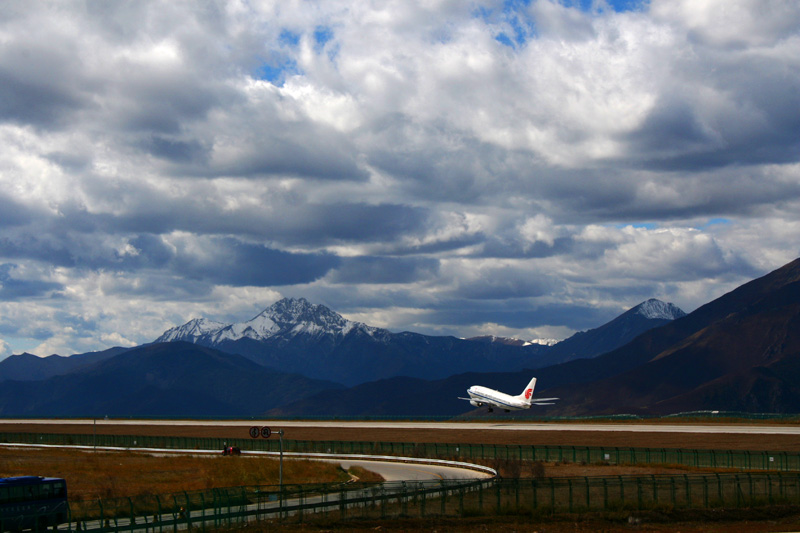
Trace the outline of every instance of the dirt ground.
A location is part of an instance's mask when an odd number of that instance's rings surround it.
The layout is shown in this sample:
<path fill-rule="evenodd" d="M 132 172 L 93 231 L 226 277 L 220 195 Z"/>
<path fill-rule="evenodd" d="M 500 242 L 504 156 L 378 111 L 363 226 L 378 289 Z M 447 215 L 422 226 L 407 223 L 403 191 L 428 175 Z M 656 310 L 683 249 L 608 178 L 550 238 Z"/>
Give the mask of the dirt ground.
<path fill-rule="evenodd" d="M 493 431 L 418 429 L 366 428 L 343 427 L 339 428 L 295 427 L 285 427 L 284 438 L 290 440 L 443 443 L 522 445 L 550 445 L 669 448 L 800 452 L 800 435 L 757 435 L 745 433 L 715 434 L 685 433 L 660 433 L 588 431 L 558 431 L 558 424 L 553 424 L 553 430 L 531 431 Z M 249 428 L 259 423 L 251 421 L 243 421 L 240 426 L 217 426 L 201 421 L 189 426 L 139 425 L 115 425 L 106 421 L 97 428 L 98 433 L 111 434 L 202 437 L 249 440 Z M 11 432 L 92 434 L 94 430 L 92 423 L 81 424 L 59 425 L 20 423 L 2 423 L 0 431 Z"/>

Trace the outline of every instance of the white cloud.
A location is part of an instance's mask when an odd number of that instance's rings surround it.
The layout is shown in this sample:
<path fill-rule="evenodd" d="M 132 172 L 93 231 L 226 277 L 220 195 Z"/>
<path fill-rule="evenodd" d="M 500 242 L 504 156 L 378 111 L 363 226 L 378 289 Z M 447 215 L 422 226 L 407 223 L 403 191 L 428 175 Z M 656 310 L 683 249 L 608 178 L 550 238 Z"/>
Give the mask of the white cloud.
<path fill-rule="evenodd" d="M 374 325 L 458 334 L 491 330 L 546 336 L 598 325 L 590 322 L 655 295 L 691 309 L 730 288 L 798 256 L 800 191 L 797 132 L 800 110 L 800 7 L 789 1 L 650 2 L 633 11 L 582 10 L 572 3 L 540 0 L 519 8 L 499 2 L 388 2 L 378 5 L 341 0 L 332 2 L 186 4 L 170 2 L 105 3 L 87 11 L 81 3 L 10 3 L 0 24 L 0 143 L 0 276 L 0 326 L 7 351 L 23 344 L 48 352 L 82 351 L 149 341 L 167 328 L 199 315 L 230 322 L 249 318 L 282 295 L 316 297 L 337 309 Z M 280 260 L 301 277 L 264 276 Z"/>
<path fill-rule="evenodd" d="M 0 360 L 2 360 L 11 355 L 12 355 L 12 351 L 8 344 L 2 339 L 0 339 Z"/>

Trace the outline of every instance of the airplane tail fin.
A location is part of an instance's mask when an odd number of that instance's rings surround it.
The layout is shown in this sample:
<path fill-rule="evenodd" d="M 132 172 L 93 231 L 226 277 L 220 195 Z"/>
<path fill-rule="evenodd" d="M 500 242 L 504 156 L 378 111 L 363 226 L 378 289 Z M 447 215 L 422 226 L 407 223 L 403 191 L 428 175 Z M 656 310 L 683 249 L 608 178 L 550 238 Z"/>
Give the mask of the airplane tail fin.
<path fill-rule="evenodd" d="M 527 386 L 519 396 L 523 400 L 530 403 L 536 383 L 536 379 L 537 378 L 533 377 Z"/>

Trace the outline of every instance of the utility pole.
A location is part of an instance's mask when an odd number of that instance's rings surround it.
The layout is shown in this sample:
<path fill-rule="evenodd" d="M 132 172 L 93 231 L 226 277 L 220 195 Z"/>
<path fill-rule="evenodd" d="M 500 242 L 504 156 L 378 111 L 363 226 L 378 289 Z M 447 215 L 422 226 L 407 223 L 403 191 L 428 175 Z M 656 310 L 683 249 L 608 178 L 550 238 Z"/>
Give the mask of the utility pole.
<path fill-rule="evenodd" d="M 281 506 L 283 505 L 283 441 L 284 429 L 279 429 L 273 432 L 270 427 L 264 426 L 265 427 L 252 426 L 249 431 L 251 438 L 255 439 L 260 436 L 267 439 L 274 433 L 278 433 L 279 437 L 279 487 Z"/>
<path fill-rule="evenodd" d="M 283 493 L 283 440 L 284 430 L 280 428 L 277 432 L 279 436 L 279 448 L 280 452 L 279 457 L 280 457 L 279 462 L 279 486 L 282 495 Z"/>

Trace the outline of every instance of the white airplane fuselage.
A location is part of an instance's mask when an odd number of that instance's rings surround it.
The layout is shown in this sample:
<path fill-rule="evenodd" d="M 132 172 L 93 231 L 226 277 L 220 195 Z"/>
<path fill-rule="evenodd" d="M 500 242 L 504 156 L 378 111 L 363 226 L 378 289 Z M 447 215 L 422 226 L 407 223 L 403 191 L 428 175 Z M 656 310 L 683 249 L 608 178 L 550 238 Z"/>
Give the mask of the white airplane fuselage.
<path fill-rule="evenodd" d="M 475 385 L 471 387 L 467 390 L 469 397 L 460 399 L 469 401 L 472 406 L 479 407 L 488 407 L 490 413 L 495 407 L 506 411 L 527 409 L 534 405 L 550 405 L 559 398 L 533 398 L 533 393 L 536 383 L 536 378 L 533 377 L 521 394 L 514 396 L 487 387 Z"/>
<path fill-rule="evenodd" d="M 531 405 L 529 401 L 496 390 L 481 386 L 472 386 L 467 391 L 470 398 L 470 404 L 477 407 L 486 406 L 501 408 L 507 410 L 517 410 L 528 409 Z"/>

